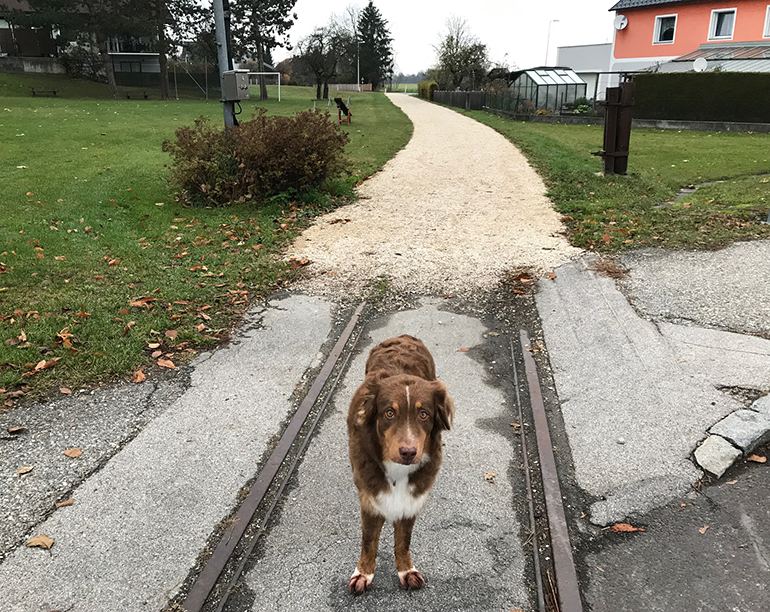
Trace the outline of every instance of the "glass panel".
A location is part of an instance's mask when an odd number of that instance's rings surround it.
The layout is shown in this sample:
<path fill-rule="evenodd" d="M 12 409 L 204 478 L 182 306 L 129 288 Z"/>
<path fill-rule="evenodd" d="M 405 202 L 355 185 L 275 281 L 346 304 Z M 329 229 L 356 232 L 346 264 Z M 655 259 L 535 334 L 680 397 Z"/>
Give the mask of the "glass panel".
<path fill-rule="evenodd" d="M 669 16 L 665 17 L 658 17 L 657 19 L 656 42 L 672 42 L 674 39 L 676 20 L 676 16 Z"/>
<path fill-rule="evenodd" d="M 714 38 L 725 37 L 732 37 L 735 17 L 735 11 L 730 11 L 728 12 L 720 12 L 715 14 Z"/>

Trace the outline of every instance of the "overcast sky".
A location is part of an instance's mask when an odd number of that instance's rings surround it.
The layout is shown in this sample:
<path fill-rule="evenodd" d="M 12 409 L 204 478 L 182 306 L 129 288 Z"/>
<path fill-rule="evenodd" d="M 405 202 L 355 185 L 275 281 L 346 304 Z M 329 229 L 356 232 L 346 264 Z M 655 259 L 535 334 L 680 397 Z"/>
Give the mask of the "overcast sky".
<path fill-rule="evenodd" d="M 376 0 L 374 4 L 388 23 L 393 40 L 397 72 L 409 74 L 431 67 L 435 62 L 434 46 L 439 43 L 447 18 L 454 15 L 465 19 L 471 32 L 486 45 L 492 62 L 515 63 L 520 69 L 543 65 L 546 58 L 546 41 L 551 20 L 560 20 L 551 25 L 549 64 L 555 64 L 557 46 L 603 43 L 612 41 L 614 13 L 608 11 L 615 4 L 614 0 Z M 327 24 L 332 14 L 342 14 L 348 5 L 366 6 L 367 0 L 337 0 L 333 2 L 322 0 L 298 0 L 294 8 L 299 18 L 289 34 L 293 45 L 318 26 Z M 277 62 L 289 55 L 284 49 L 277 49 L 273 55 Z"/>

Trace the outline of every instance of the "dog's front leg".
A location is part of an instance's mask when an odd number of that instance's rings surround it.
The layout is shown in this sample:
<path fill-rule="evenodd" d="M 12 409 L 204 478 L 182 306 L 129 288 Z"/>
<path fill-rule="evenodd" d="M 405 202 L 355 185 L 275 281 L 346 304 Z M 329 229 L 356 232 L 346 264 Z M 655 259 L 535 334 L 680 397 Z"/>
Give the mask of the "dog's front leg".
<path fill-rule="evenodd" d="M 376 559 L 381 531 L 384 523 L 384 517 L 377 515 L 373 515 L 361 509 L 362 537 L 362 549 L 359 561 L 348 585 L 349 593 L 360 594 L 370 589 L 376 565 Z"/>
<path fill-rule="evenodd" d="M 411 558 L 410 549 L 412 533 L 416 517 L 394 522 L 394 541 L 396 565 L 401 587 L 405 589 L 419 589 L 426 583 L 420 572 L 416 570 Z"/>

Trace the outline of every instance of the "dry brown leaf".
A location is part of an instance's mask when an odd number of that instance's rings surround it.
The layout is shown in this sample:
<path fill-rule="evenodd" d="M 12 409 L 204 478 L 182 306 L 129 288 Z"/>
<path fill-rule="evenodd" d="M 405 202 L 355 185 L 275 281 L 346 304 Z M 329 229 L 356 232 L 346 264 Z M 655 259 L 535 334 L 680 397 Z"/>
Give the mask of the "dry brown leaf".
<path fill-rule="evenodd" d="M 497 332 L 489 332 L 488 335 L 491 336 L 496 337 L 501 335 Z"/>
<path fill-rule="evenodd" d="M 738 482 L 737 479 L 733 479 L 735 480 L 727 481 L 726 484 L 729 485 L 733 485 L 737 483 Z"/>
<path fill-rule="evenodd" d="M 29 429 L 25 426 L 18 426 L 14 427 L 11 427 L 7 429 L 8 433 L 13 434 L 18 434 L 28 430 Z"/>
<path fill-rule="evenodd" d="M 130 321 L 124 326 L 123 333 L 124 336 L 128 334 L 132 328 L 133 327 L 135 326 L 136 322 L 134 321 Z"/>
<path fill-rule="evenodd" d="M 492 483 L 493 483 L 495 478 L 498 474 L 496 471 L 487 471 L 484 476 L 485 480 L 486 481 Z"/>
<path fill-rule="evenodd" d="M 160 343 L 150 343 L 146 346 L 150 349 L 156 349 L 160 347 L 161 346 Z"/>
<path fill-rule="evenodd" d="M 462 348 L 458 349 L 458 352 L 468 352 L 469 350 L 469 348 Z"/>
<path fill-rule="evenodd" d="M 157 358 L 161 356 L 162 355 L 162 351 L 160 350 L 155 350 L 151 355 L 152 358 Z"/>
<path fill-rule="evenodd" d="M 73 448 L 65 450 L 64 453 L 67 457 L 73 458 L 77 458 L 81 456 L 82 455 L 82 451 L 80 448 L 74 447 Z"/>
<path fill-rule="evenodd" d="M 635 527 L 627 523 L 617 523 L 610 528 L 610 531 L 615 533 L 624 532 L 640 532 L 638 531 L 644 532 L 646 529 Z"/>
<path fill-rule="evenodd" d="M 704 525 L 703 527 L 699 529 L 699 531 L 701 534 L 705 534 L 705 533 L 709 528 L 709 526 L 708 525 Z"/>
<path fill-rule="evenodd" d="M 764 463 L 768 460 L 765 456 L 761 456 L 754 454 L 753 454 L 746 459 L 749 461 L 760 463 Z"/>
<path fill-rule="evenodd" d="M 550 273 L 548 278 L 551 280 L 553 280 L 557 278 L 557 275 L 554 273 Z"/>
<path fill-rule="evenodd" d="M 133 383 L 140 383 L 145 381 L 146 380 L 146 376 L 141 368 L 140 369 L 133 373 L 133 374 L 130 380 Z"/>
<path fill-rule="evenodd" d="M 31 538 L 26 544 L 27 547 L 39 547 L 47 550 L 51 548 L 54 544 L 54 540 L 47 535 L 41 534 L 41 535 Z"/>
<path fill-rule="evenodd" d="M 71 395 L 72 393 L 71 389 L 70 389 L 66 387 L 60 387 L 60 389 L 59 389 L 61 393 L 67 395 Z"/>
<path fill-rule="evenodd" d="M 26 474 L 30 472 L 34 469 L 34 466 L 23 466 L 19 467 L 16 473 L 19 476 Z"/>
<path fill-rule="evenodd" d="M 170 360 L 164 359 L 158 359 L 156 364 L 160 367 L 172 369 L 177 369 L 177 368 L 174 363 Z"/>
<path fill-rule="evenodd" d="M 196 329 L 198 332 L 202 332 L 206 329 L 206 325 L 202 323 L 196 327 Z"/>
<path fill-rule="evenodd" d="M 75 503 L 73 498 L 70 498 L 62 502 L 58 502 L 55 504 L 57 508 L 68 507 L 66 506 L 71 506 Z"/>
<path fill-rule="evenodd" d="M 174 339 L 178 336 L 178 331 L 176 330 L 170 329 L 172 330 L 168 330 L 164 332 L 164 336 L 170 339 Z"/>

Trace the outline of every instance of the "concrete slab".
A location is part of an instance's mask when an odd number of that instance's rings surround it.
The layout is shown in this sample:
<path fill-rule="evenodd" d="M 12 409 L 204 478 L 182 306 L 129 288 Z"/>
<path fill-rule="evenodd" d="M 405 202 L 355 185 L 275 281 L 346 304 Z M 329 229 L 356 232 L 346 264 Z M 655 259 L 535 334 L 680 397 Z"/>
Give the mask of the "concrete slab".
<path fill-rule="evenodd" d="M 556 269 L 556 280 L 541 280 L 536 298 L 579 485 L 591 495 L 600 499 L 591 505 L 591 520 L 599 524 L 614 522 L 664 503 L 687 490 L 701 475 L 689 457 L 712 423 L 743 406 L 682 369 L 677 355 L 652 323 L 639 317 L 612 280 L 587 269 L 587 260 L 579 260 Z"/>
<path fill-rule="evenodd" d="M 623 289 L 635 307 L 646 315 L 659 320 L 692 322 L 699 325 L 752 334 L 770 334 L 770 241 L 739 242 L 718 252 L 684 251 L 669 252 L 657 249 L 635 251 L 621 258 L 622 263 L 632 271 L 629 278 L 622 282 Z"/>
<path fill-rule="evenodd" d="M 716 387 L 739 387 L 751 389 L 770 390 L 770 340 L 753 336 L 687 325 L 679 325 L 661 321 L 658 325 L 660 332 L 670 343 L 677 357 L 677 362 L 682 372 L 702 378 L 704 382 Z"/>
<path fill-rule="evenodd" d="M 92 473 L 96 471 L 128 441 L 137 435 L 146 424 L 162 412 L 183 393 L 190 381 L 183 373 L 175 376 L 167 375 L 166 380 L 149 380 L 142 384 L 126 383 L 91 391 L 75 390 L 73 395 L 54 400 L 24 405 L 0 416 L 0 433 L 10 427 L 23 426 L 28 428 L 24 433 L 0 440 L 0 561 L 12 550 L 27 540 L 31 530 L 54 511 L 54 505 Z M 76 459 L 65 457 L 64 450 L 74 447 L 80 448 L 83 454 Z M 22 476 L 15 474 L 21 465 L 34 467 L 32 471 Z"/>
<path fill-rule="evenodd" d="M 291 395 L 331 331 L 330 303 L 318 298 L 295 296 L 271 303 L 269 308 L 255 313 L 230 347 L 198 358 L 189 389 L 98 472 L 74 492 L 75 505 L 58 510 L 36 530 L 55 539 L 51 552 L 23 547 L 13 552 L 0 567 L 3 611 L 24 612 L 43 610 L 119 610 L 123 612 L 161 610 L 183 581 L 212 530 L 234 505 L 239 489 L 253 476 L 270 440 L 292 407 Z"/>
<path fill-rule="evenodd" d="M 255 562 L 245 578 L 253 610 L 262 612 L 354 610 L 501 611 L 529 609 L 530 591 L 525 580 L 525 554 L 520 537 L 526 514 L 517 514 L 524 501 L 518 442 L 510 436 L 512 408 L 500 391 L 486 379 L 486 366 L 473 359 L 473 348 L 482 344 L 485 328 L 477 318 L 436 310 L 436 302 L 426 302 L 420 309 L 398 313 L 375 321 L 368 340 L 364 341 L 318 433 L 311 444 L 298 471 L 296 484 L 276 523 L 259 546 Z M 362 380 L 369 349 L 382 340 L 407 332 L 422 339 L 436 358 L 438 375 L 447 385 L 457 407 L 454 431 L 446 433 L 445 460 L 424 512 L 415 526 L 412 550 L 416 565 L 427 580 L 426 588 L 409 594 L 399 589 L 393 554 L 392 527 L 384 527 L 372 591 L 354 599 L 347 592 L 347 582 L 355 567 L 360 550 L 360 529 L 358 503 L 348 461 L 345 419 L 351 396 Z M 499 473 L 493 484 L 485 481 L 484 475 L 490 470 Z M 471 352 L 457 352 L 461 348 L 471 348 Z"/>

